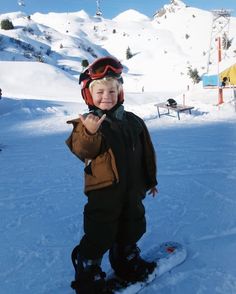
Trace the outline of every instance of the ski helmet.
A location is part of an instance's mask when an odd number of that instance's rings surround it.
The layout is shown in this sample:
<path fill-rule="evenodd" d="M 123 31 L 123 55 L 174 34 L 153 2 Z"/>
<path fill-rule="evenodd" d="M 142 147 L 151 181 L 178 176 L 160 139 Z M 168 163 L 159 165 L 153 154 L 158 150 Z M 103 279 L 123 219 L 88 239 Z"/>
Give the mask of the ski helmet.
<path fill-rule="evenodd" d="M 79 84 L 81 85 L 81 93 L 84 100 L 87 105 L 92 106 L 94 105 L 93 102 L 92 96 L 89 89 L 89 84 L 94 80 L 102 79 L 106 76 L 110 76 L 115 78 L 119 81 L 117 82 L 123 83 L 123 80 L 121 76 L 123 68 L 122 64 L 115 58 L 111 56 L 107 56 L 107 57 L 98 58 L 81 73 L 79 80 Z M 120 92 L 118 95 L 118 101 L 119 103 L 123 103 L 124 99 L 124 95 L 123 90 L 122 88 Z"/>

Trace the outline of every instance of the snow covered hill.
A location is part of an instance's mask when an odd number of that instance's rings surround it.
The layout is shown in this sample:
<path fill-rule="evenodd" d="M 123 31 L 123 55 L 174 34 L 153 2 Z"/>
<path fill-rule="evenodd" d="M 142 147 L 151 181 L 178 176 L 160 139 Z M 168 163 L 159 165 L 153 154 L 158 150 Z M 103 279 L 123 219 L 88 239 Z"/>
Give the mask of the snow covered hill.
<path fill-rule="evenodd" d="M 188 67 L 196 68 L 200 75 L 207 71 L 209 54 L 210 50 L 215 51 L 210 61 L 212 65 L 217 63 L 217 43 L 210 44 L 213 16 L 212 12 L 189 7 L 179 0 L 175 0 L 168 4 L 151 19 L 135 10 L 128 10 L 111 19 L 89 16 L 85 11 L 62 13 L 52 13 L 44 14 L 38 13 L 28 16 L 21 12 L 14 12 L 0 15 L 0 20 L 7 18 L 11 20 L 14 26 L 14 30 L 0 30 L 0 61 L 26 61 L 31 62 L 40 61 L 62 69 L 65 73 L 77 78 L 82 70 L 81 61 L 86 58 L 90 63 L 95 57 L 110 54 L 115 56 L 121 60 L 125 67 L 125 76 L 126 80 L 125 87 L 128 91 L 140 91 L 143 87 L 147 91 L 163 91 L 170 90 L 180 92 L 186 91 L 187 85 L 192 85 L 192 81 L 188 78 Z M 229 49 L 223 52 L 224 57 L 233 65 L 235 58 L 236 40 L 235 36 L 236 28 L 236 19 L 231 17 L 229 27 L 222 29 L 222 34 L 225 32 L 232 43 Z M 5 95 L 11 97 L 10 84 L 5 85 L 5 76 L 1 76 L 1 86 L 4 90 Z M 127 60 L 126 55 L 128 47 L 134 57 Z M 25 84 L 31 83 L 30 77 L 26 77 Z M 22 69 L 24 72 L 28 68 Z M 12 87 L 14 82 L 12 78 Z"/>

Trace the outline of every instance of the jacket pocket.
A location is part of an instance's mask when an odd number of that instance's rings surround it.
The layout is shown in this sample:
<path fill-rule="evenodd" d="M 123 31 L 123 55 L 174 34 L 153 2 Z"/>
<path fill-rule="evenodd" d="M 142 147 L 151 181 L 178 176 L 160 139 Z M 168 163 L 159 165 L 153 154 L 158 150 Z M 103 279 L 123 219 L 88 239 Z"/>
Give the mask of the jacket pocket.
<path fill-rule="evenodd" d="M 89 191 L 99 189 L 110 186 L 111 185 L 118 182 L 119 178 L 116 165 L 115 160 L 113 153 L 111 149 L 108 150 L 108 151 L 102 154 L 98 155 L 95 159 L 91 160 L 86 160 L 85 175 L 85 193 Z"/>

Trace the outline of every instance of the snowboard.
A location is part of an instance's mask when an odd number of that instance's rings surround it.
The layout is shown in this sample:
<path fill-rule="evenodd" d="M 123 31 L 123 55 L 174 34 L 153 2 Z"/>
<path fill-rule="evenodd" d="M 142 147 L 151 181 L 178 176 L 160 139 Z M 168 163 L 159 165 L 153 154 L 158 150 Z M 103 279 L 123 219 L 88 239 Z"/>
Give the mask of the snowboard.
<path fill-rule="evenodd" d="M 165 242 L 147 251 L 143 258 L 148 261 L 156 261 L 157 265 L 152 273 L 148 275 L 148 277 L 145 281 L 132 283 L 128 283 L 122 280 L 113 273 L 109 274 L 107 278 L 107 284 L 113 293 L 116 294 L 122 293 L 127 294 L 135 294 L 141 291 L 145 287 L 149 284 L 156 279 L 160 277 L 174 268 L 184 262 L 187 256 L 187 251 L 185 247 L 181 244 L 173 241 L 168 241 L 170 242 Z"/>

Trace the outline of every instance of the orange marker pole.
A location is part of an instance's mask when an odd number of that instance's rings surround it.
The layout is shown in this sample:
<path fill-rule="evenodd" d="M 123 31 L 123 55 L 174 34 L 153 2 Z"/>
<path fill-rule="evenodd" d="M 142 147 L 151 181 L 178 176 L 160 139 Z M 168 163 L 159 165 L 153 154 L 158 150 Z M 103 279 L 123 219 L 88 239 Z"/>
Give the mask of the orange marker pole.
<path fill-rule="evenodd" d="M 218 86 L 218 105 L 222 104 L 223 102 L 224 104 L 223 97 L 223 89 L 219 84 Z M 221 38 L 219 37 L 217 38 L 218 44 L 218 66 L 219 68 L 219 63 L 220 63 L 222 59 L 221 48 Z M 218 80 L 219 78 L 219 69 L 218 71 Z M 220 82 L 219 80 L 218 83 Z"/>

